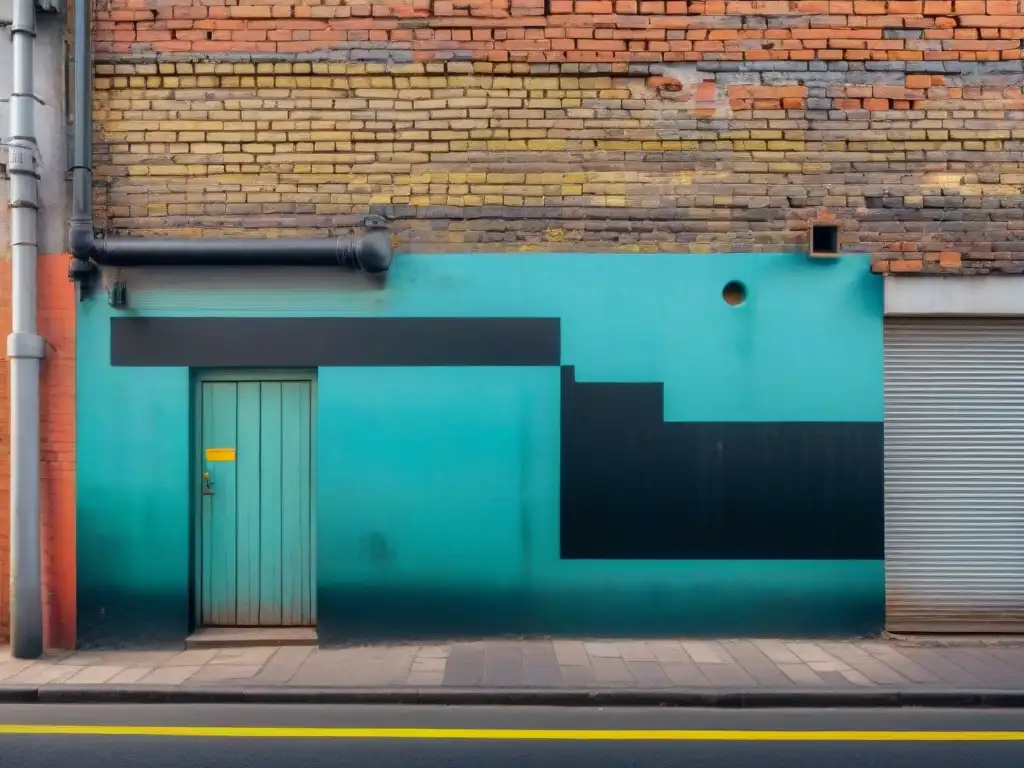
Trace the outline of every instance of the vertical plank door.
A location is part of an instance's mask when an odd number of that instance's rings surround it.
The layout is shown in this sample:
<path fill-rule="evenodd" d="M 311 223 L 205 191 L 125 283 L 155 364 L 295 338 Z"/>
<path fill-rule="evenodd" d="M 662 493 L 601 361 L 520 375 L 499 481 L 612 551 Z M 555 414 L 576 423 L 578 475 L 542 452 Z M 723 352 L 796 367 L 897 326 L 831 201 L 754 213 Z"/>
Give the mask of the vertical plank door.
<path fill-rule="evenodd" d="M 208 473 L 208 481 L 200 476 L 201 500 L 201 551 L 198 560 L 202 625 L 208 626 L 305 626 L 315 623 L 315 604 L 313 592 L 312 457 L 311 381 L 293 380 L 203 381 L 200 396 L 201 420 L 200 473 Z"/>

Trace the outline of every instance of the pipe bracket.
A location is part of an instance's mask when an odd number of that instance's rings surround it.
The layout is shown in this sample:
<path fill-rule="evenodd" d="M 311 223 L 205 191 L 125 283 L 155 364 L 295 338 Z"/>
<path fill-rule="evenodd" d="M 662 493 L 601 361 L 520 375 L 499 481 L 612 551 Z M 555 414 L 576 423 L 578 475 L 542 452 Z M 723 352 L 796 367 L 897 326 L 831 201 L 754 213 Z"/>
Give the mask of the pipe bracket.
<path fill-rule="evenodd" d="M 15 173 L 30 174 L 38 178 L 39 176 L 39 162 L 37 154 L 33 148 L 29 146 L 21 145 L 15 140 L 8 145 L 8 161 L 7 165 L 8 173 Z"/>
<path fill-rule="evenodd" d="M 9 358 L 26 358 L 43 359 L 45 355 L 45 341 L 43 337 L 36 334 L 21 332 L 14 332 L 7 337 L 7 353 Z"/>

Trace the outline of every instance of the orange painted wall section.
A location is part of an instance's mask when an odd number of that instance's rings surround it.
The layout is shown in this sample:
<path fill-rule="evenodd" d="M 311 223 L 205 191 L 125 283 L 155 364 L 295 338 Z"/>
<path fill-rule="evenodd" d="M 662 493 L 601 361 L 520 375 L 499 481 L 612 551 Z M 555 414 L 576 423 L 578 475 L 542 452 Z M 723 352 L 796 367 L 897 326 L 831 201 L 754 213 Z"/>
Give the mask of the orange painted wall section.
<path fill-rule="evenodd" d="M 67 278 L 68 254 L 51 254 L 38 259 L 38 330 L 48 343 L 41 373 L 41 498 L 44 617 L 44 642 L 48 648 L 73 648 L 75 641 L 75 323 L 75 289 Z M 10 469 L 10 418 L 9 361 L 6 356 L 0 370 L 0 535 L 0 643 L 9 639 L 10 597 L 9 575 Z M 11 329 L 11 263 L 6 260 L 0 263 L 0 339 L 5 340 Z"/>

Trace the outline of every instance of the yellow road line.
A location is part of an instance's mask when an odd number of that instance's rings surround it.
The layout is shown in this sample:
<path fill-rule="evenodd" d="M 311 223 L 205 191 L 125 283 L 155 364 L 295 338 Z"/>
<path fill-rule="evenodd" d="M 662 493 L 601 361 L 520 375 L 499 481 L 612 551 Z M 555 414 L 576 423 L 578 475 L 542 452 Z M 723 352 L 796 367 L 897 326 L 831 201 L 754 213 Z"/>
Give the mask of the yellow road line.
<path fill-rule="evenodd" d="M 389 739 L 553 741 L 731 741 L 870 742 L 949 742 L 1024 741 L 1024 731 L 848 731 L 838 730 L 816 731 L 754 730 L 573 730 L 418 728 L 336 728 L 268 727 L 144 726 L 95 725 L 34 725 L 0 724 L 0 735 L 54 735 L 248 738 L 291 739 Z"/>

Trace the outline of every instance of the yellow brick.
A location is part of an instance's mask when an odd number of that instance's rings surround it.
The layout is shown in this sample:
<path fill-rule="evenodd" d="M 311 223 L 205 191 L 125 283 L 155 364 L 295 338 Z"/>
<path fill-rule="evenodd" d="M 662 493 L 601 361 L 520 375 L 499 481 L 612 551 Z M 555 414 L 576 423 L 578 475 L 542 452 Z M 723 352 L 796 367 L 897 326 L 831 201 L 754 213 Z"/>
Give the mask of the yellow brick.
<path fill-rule="evenodd" d="M 542 151 L 563 151 L 566 147 L 566 141 L 559 139 L 532 139 L 527 142 L 529 150 Z"/>
<path fill-rule="evenodd" d="M 502 173 L 488 173 L 486 178 L 488 183 L 507 184 L 520 184 L 525 182 L 526 178 L 525 174 Z"/>
<path fill-rule="evenodd" d="M 158 166 L 149 166 L 146 174 L 139 175 L 164 176 L 184 176 L 197 175 L 190 170 L 190 166 L 182 165 L 162 165 Z"/>
<path fill-rule="evenodd" d="M 606 140 L 599 140 L 597 143 L 601 149 L 611 151 L 639 151 L 643 149 L 642 142 L 638 141 Z"/>

